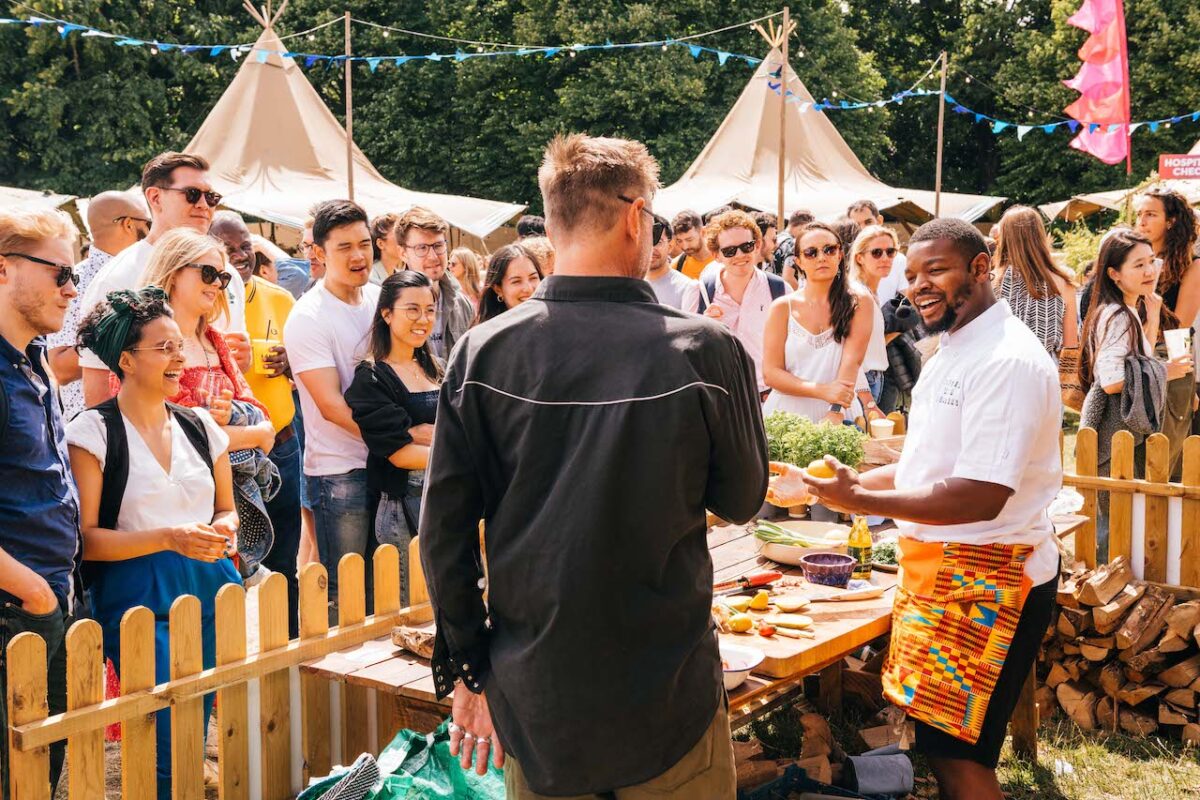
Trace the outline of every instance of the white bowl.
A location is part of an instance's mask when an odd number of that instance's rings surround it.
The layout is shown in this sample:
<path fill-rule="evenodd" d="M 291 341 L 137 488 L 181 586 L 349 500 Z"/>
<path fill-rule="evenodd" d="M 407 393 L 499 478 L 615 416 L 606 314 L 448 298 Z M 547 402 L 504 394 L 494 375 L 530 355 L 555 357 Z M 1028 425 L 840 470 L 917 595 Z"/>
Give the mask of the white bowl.
<path fill-rule="evenodd" d="M 723 641 L 718 644 L 723 667 L 724 683 L 726 691 L 732 691 L 742 684 L 753 670 L 765 659 L 765 655 L 760 649 L 727 643 Z"/>
<path fill-rule="evenodd" d="M 800 558 L 815 552 L 828 552 L 847 553 L 847 541 L 850 531 L 849 526 L 834 523 L 792 520 L 776 522 L 780 527 L 818 539 L 828 538 L 828 544 L 823 546 L 805 547 L 786 545 L 759 541 L 759 550 L 762 556 L 777 563 L 800 567 Z"/>

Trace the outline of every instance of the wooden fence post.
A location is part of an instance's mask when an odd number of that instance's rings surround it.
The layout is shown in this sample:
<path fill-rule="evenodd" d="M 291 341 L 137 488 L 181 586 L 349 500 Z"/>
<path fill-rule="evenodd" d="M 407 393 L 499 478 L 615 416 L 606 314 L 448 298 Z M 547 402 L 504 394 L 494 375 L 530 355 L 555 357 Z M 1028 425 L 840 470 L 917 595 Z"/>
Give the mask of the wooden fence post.
<path fill-rule="evenodd" d="M 105 680 L 102 629 L 96 621 L 84 619 L 74 623 L 66 633 L 65 642 L 67 658 L 67 708 L 72 711 L 104 701 Z M 104 729 L 98 728 L 68 737 L 67 744 L 70 760 L 68 796 L 71 800 L 91 800 L 105 796 Z"/>
<path fill-rule="evenodd" d="M 205 758 L 203 696 L 180 700 L 173 704 L 170 712 L 172 789 L 172 800 L 204 800 L 204 762 Z M 172 681 L 201 672 L 203 668 L 201 610 L 199 599 L 191 595 L 184 595 L 174 600 L 169 613 L 170 677 Z"/>
<path fill-rule="evenodd" d="M 1184 496 L 1182 504 L 1180 583 L 1186 586 L 1200 586 L 1200 500 Z M 1184 442 L 1182 483 L 1187 487 L 1200 488 L 1200 436 L 1191 436 Z"/>
<path fill-rule="evenodd" d="M 47 653 L 45 641 L 38 634 L 23 632 L 12 639 L 7 648 L 7 690 L 8 718 L 10 726 L 20 725 L 45 719 L 48 715 L 47 682 Z M 5 743 L 10 753 L 8 782 L 12 800 L 51 800 L 51 789 L 49 783 L 49 747 L 45 746 L 22 752 L 14 749 L 11 732 L 6 732 Z"/>
<path fill-rule="evenodd" d="M 129 695 L 155 686 L 155 616 L 147 607 L 139 606 L 126 611 L 122 618 L 120 632 L 121 673 L 120 680 L 122 696 Z M 126 719 L 121 724 L 122 798 L 156 797 L 156 713 Z"/>
<path fill-rule="evenodd" d="M 1096 539 L 1097 493 L 1094 489 L 1085 488 L 1080 490 L 1084 500 L 1080 513 L 1087 517 L 1087 521 L 1075 534 L 1075 558 L 1085 563 L 1089 569 L 1096 567 Z M 1092 477 L 1097 476 L 1097 432 L 1090 428 L 1080 428 L 1076 438 L 1076 473 L 1081 476 Z"/>
<path fill-rule="evenodd" d="M 906 432 L 906 421 L 904 415 L 896 410 L 887 415 L 887 419 L 892 420 L 895 424 L 893 430 L 893 435 L 904 435 Z"/>
<path fill-rule="evenodd" d="M 378 546 L 373 555 L 374 614 L 379 615 L 400 610 L 400 573 L 399 552 L 396 546 L 388 544 Z M 395 704 L 392 696 L 384 692 L 376 691 L 377 744 L 375 749 L 380 752 L 392 739 L 399 728 L 399 722 L 394 712 Z"/>
<path fill-rule="evenodd" d="M 368 723 L 368 700 L 366 687 L 343 683 L 341 687 L 342 695 L 341 711 L 342 721 L 342 761 L 352 764 L 358 755 L 370 749 Z M 338 605 L 339 627 L 361 622 L 365 619 L 365 589 L 364 558 L 356 553 L 350 553 L 343 556 L 338 565 L 339 577 Z"/>
<path fill-rule="evenodd" d="M 422 563 L 420 558 L 419 537 L 414 537 L 411 541 L 409 547 L 409 604 L 410 608 L 430 602 L 427 584 L 424 576 Z"/>
<path fill-rule="evenodd" d="M 1145 497 L 1144 553 L 1143 577 L 1146 581 L 1165 582 L 1167 577 L 1168 497 L 1148 494 Z M 1147 438 L 1146 445 L 1146 478 L 1149 482 L 1163 484 L 1170 483 L 1169 440 L 1163 433 L 1156 433 Z"/>
<path fill-rule="evenodd" d="M 1114 490 L 1109 492 L 1109 537 L 1108 560 L 1110 562 L 1119 556 L 1124 555 L 1132 561 L 1132 511 L 1133 493 L 1126 490 Z M 1134 446 L 1132 434 L 1123 429 L 1112 436 L 1110 475 L 1113 479 L 1132 480 L 1134 476 Z"/>
<path fill-rule="evenodd" d="M 263 676 L 260 680 L 260 717 L 262 765 L 262 797 L 266 800 L 283 800 L 291 796 L 290 694 L 288 669 L 283 669 Z M 259 586 L 259 651 L 265 652 L 288 645 L 287 579 L 280 573 L 273 573 Z"/>
<path fill-rule="evenodd" d="M 321 677 L 306 674 L 301 671 L 302 749 L 304 760 L 303 778 L 306 784 L 312 777 L 324 777 L 332 768 L 330 750 L 330 683 Z M 319 638 L 328 634 L 328 586 L 326 569 L 319 562 L 313 562 L 304 566 L 299 577 L 299 631 L 301 639 Z"/>
<path fill-rule="evenodd" d="M 220 783 L 219 790 L 221 800 L 244 800 L 249 797 L 248 685 L 244 682 L 217 691 L 217 708 L 219 739 L 218 750 Z M 220 589 L 215 600 L 216 665 L 221 665 L 240 660 L 247 655 L 246 596 L 244 588 L 237 584 L 229 584 Z"/>

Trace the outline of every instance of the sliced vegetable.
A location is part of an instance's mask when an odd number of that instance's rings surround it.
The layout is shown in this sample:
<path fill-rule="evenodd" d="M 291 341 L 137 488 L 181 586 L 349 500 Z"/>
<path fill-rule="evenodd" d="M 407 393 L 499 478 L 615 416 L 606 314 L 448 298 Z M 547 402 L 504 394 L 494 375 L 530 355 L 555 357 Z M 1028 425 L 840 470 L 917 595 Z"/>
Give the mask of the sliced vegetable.
<path fill-rule="evenodd" d="M 754 597 L 749 603 L 749 608 L 756 610 L 763 611 L 767 610 L 769 607 L 769 593 L 765 590 L 759 590 Z"/>
<path fill-rule="evenodd" d="M 798 614 L 778 614 L 767 616 L 764 620 L 765 623 L 780 628 L 803 629 L 811 628 L 814 622 L 810 617 Z"/>

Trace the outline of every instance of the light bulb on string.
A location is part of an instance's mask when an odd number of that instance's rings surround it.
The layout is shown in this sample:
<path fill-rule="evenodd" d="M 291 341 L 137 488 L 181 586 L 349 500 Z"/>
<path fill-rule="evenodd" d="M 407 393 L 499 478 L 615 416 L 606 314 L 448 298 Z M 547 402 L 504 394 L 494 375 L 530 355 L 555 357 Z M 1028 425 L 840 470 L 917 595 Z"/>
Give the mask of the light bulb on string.
<path fill-rule="evenodd" d="M 382 34 L 383 38 L 389 38 L 390 36 L 390 32 L 386 30 L 384 30 Z"/>

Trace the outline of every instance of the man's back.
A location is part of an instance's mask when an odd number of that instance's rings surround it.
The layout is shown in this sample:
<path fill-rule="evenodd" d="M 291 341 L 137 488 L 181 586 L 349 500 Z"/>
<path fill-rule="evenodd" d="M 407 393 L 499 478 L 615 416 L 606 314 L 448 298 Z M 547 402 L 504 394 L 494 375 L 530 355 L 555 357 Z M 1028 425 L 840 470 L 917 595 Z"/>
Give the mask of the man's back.
<path fill-rule="evenodd" d="M 423 556 L 449 655 L 492 669 L 485 685 L 494 720 L 536 791 L 560 795 L 602 791 L 647 780 L 679 761 L 709 724 L 721 697 L 721 670 L 710 615 L 712 569 L 705 536 L 705 508 L 735 520 L 749 519 L 760 506 L 766 490 L 766 447 L 752 362 L 733 336 L 709 320 L 661 306 L 645 280 L 552 276 L 533 299 L 467 334 L 448 367 L 440 403 L 421 529 Z M 478 597 L 454 592 L 452 571 L 472 567 L 462 543 L 481 515 L 486 521 L 491 631 L 477 637 Z M 553 712 L 538 698 L 555 696 Z"/>

